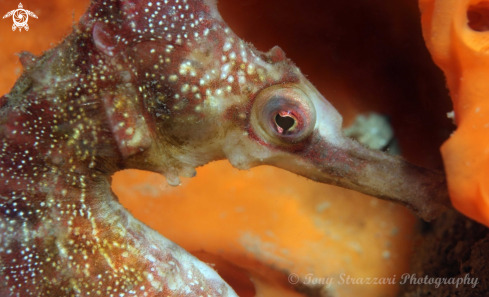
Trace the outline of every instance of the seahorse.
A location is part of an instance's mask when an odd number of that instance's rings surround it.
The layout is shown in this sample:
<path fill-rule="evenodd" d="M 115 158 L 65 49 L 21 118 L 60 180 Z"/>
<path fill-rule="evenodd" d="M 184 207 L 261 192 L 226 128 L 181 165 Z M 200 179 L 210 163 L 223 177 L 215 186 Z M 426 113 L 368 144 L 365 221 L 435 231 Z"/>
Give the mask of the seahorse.
<path fill-rule="evenodd" d="M 417 167 L 399 158 L 366 148 L 342 134 L 342 117 L 305 77 L 278 46 L 264 54 L 239 38 L 220 17 L 215 0 L 93 0 L 73 32 L 57 46 L 38 57 L 28 53 L 19 55 L 24 71 L 9 94 L 0 98 L 0 239 L 0 296 L 238 296 L 216 272 L 181 248 L 134 218 L 119 202 L 110 189 L 111 175 L 126 167 L 163 173 L 170 185 L 178 185 L 180 176 L 191 177 L 196 174 L 195 168 L 215 160 L 228 159 L 236 168 L 245 169 L 261 165 L 277 166 L 319 182 L 341 186 L 405 205 L 425 219 L 431 219 L 450 206 L 443 173 Z"/>

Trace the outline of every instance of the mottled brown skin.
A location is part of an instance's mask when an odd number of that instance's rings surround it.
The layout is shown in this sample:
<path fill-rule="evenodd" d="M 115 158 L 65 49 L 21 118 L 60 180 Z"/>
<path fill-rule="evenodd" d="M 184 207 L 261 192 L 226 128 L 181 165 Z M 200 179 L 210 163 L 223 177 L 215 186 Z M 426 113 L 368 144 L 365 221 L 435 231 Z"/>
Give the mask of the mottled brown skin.
<path fill-rule="evenodd" d="M 149 103 L 149 98 L 158 99 L 159 94 L 172 94 L 168 85 L 154 83 L 154 79 L 143 75 L 136 76 L 134 72 L 144 73 L 144 69 L 153 64 L 144 48 L 153 42 L 147 34 L 128 46 L 115 46 L 111 55 L 106 50 L 114 43 L 113 36 L 119 31 L 123 35 L 125 23 L 121 9 L 123 5 L 135 10 L 144 10 L 142 6 L 113 2 L 111 7 L 95 1 L 73 33 L 59 45 L 38 58 L 25 53 L 21 57 L 25 70 L 11 92 L 1 99 L 0 122 L 2 145 L 0 156 L 0 226 L 2 237 L 0 252 L 0 296 L 70 296 L 136 294 L 140 296 L 191 296 L 196 295 L 235 296 L 234 292 L 215 274 L 199 268 L 198 261 L 179 248 L 137 221 L 118 204 L 117 199 L 110 191 L 110 178 L 113 173 L 124 168 L 155 169 L 148 166 L 146 149 L 153 145 L 153 139 L 172 135 L 158 134 L 158 130 L 165 127 L 165 122 L 157 127 L 155 119 L 162 107 Z M 210 12 L 201 2 L 194 2 L 204 17 Z M 94 38 L 94 32 L 99 35 L 108 32 L 107 36 L 99 36 L 98 48 Z"/>
<path fill-rule="evenodd" d="M 214 272 L 180 248 L 133 218 L 117 201 L 110 189 L 111 175 L 121 169 L 134 168 L 164 173 L 170 184 L 178 185 L 178 176 L 195 176 L 195 168 L 211 161 L 227 158 L 234 166 L 244 169 L 264 164 L 278 166 L 315 180 L 347 187 L 406 205 L 425 218 L 433 218 L 448 205 L 443 175 L 416 167 L 378 152 L 370 151 L 344 137 L 341 131 L 341 117 L 307 80 L 277 46 L 265 54 L 240 40 L 222 20 L 212 0 L 132 1 L 94 1 L 71 35 L 55 48 L 37 58 L 25 52 L 20 58 L 25 70 L 10 93 L 0 98 L 0 233 L 0 296 L 129 296 L 237 296 Z M 279 117 L 294 122 L 290 127 L 281 125 Z"/>

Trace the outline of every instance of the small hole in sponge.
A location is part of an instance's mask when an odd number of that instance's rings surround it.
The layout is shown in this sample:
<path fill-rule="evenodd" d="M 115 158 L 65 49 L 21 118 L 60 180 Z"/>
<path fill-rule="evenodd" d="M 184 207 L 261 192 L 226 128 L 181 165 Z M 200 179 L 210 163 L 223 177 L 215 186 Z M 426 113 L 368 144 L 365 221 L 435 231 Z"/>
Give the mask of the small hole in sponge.
<path fill-rule="evenodd" d="M 480 32 L 489 31 L 489 1 L 484 1 L 474 5 L 472 5 L 468 8 L 467 13 L 468 25 L 472 30 Z"/>

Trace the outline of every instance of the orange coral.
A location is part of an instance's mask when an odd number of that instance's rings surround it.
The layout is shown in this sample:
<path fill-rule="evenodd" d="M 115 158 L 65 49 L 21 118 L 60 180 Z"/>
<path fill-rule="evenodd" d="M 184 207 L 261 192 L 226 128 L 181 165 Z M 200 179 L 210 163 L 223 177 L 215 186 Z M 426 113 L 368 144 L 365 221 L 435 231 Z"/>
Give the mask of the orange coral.
<path fill-rule="evenodd" d="M 280 274 L 270 276 L 270 271 L 262 267 L 266 265 L 280 271 L 296 273 L 303 278 L 309 273 L 317 277 L 332 277 L 339 281 L 341 272 L 354 277 L 399 277 L 407 268 L 407 256 L 410 252 L 410 238 L 405 236 L 412 224 L 412 218 L 400 207 L 344 189 L 316 183 L 272 167 L 260 167 L 247 172 L 240 172 L 225 162 L 218 162 L 199 169 L 197 177 L 186 181 L 182 187 L 174 188 L 168 186 L 164 178 L 156 174 L 136 171 L 124 171 L 116 174 L 113 188 L 123 204 L 137 217 L 167 237 L 190 251 L 205 251 L 244 268 L 251 276 L 254 283 L 262 281 L 259 291 L 267 290 L 271 295 L 262 296 L 289 296 L 282 291 L 287 282 Z M 381 291 L 388 296 L 394 296 L 398 286 L 361 286 L 333 285 L 334 291 L 352 296 L 377 296 Z M 263 282 L 265 275 L 269 280 Z"/>
<path fill-rule="evenodd" d="M 435 62 L 445 73 L 453 104 L 455 120 L 458 128 L 444 144 L 441 149 L 446 169 L 450 195 L 454 206 L 464 214 L 484 224 L 489 226 L 489 189 L 488 185 L 489 175 L 489 102 L 487 98 L 489 91 L 489 85 L 487 81 L 489 74 L 489 26 L 489 1 L 453 0 L 420 0 L 420 6 L 422 13 L 422 23 L 425 40 Z"/>

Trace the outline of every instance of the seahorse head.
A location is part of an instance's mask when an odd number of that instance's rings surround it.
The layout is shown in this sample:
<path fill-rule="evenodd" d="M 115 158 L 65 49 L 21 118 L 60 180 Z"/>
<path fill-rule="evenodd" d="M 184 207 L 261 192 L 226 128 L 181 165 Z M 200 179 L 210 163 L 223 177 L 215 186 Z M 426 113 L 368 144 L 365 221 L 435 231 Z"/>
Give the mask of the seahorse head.
<path fill-rule="evenodd" d="M 170 184 L 179 185 L 179 176 L 195 176 L 195 168 L 215 160 L 228 159 L 236 168 L 245 169 L 261 165 L 273 165 L 321 182 L 336 184 L 394 201 L 403 176 L 417 171 L 399 160 L 367 149 L 344 136 L 341 130 L 342 117 L 308 80 L 278 46 L 264 53 L 239 38 L 223 20 L 218 11 L 215 0 L 175 0 L 145 1 L 125 0 L 121 1 L 95 1 L 79 23 L 78 31 L 80 36 L 86 36 L 80 54 L 90 67 L 88 71 L 91 78 L 97 77 L 97 85 L 105 106 L 109 124 L 124 160 L 124 166 L 160 172 L 166 176 Z M 391 176 L 389 183 L 385 183 L 385 176 Z"/>
<path fill-rule="evenodd" d="M 288 60 L 280 47 L 274 47 L 267 53 L 260 52 L 237 36 L 221 18 L 214 1 L 131 1 L 95 3 L 82 20 L 80 30 L 91 33 L 93 45 L 92 64 L 97 64 L 96 59 L 104 60 L 100 67 L 113 68 L 113 77 L 118 77 L 117 84 L 124 85 L 118 95 L 106 99 L 115 132 L 122 150 L 128 156 L 139 155 L 128 163 L 164 173 L 176 184 L 178 175 L 194 175 L 194 168 L 214 160 L 226 158 L 236 167 L 244 169 L 263 164 L 270 164 L 283 167 L 311 166 L 325 155 L 314 153 L 318 148 L 322 152 L 342 143 L 341 130 L 341 116 L 304 76 L 292 61 Z"/>

